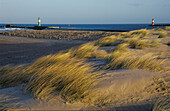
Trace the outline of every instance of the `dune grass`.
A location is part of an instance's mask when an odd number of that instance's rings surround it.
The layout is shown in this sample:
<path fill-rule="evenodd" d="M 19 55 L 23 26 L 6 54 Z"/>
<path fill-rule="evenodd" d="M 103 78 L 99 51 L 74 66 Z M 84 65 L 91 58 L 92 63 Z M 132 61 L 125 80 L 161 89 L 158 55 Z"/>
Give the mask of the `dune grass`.
<path fill-rule="evenodd" d="M 14 100 L 18 98 L 10 98 L 10 96 L 2 95 L 0 95 L 0 111 L 13 111 L 19 107 L 21 106 L 17 106 L 17 103 L 14 103 L 10 101 Z"/>
<path fill-rule="evenodd" d="M 167 26 L 166 28 L 165 26 L 165 30 L 170 30 L 170 26 Z"/>
<path fill-rule="evenodd" d="M 2 87 L 6 87 L 15 86 L 19 84 L 23 83 L 27 84 L 25 90 L 31 92 L 38 99 L 43 99 L 45 100 L 50 99 L 52 93 L 60 92 L 58 93 L 67 100 L 69 101 L 80 100 L 84 98 L 90 91 L 91 87 L 95 84 L 96 80 L 95 78 L 99 76 L 101 74 L 99 73 L 92 73 L 95 69 L 89 64 L 84 61 L 74 57 L 70 57 L 70 53 L 60 53 L 56 55 L 50 55 L 40 58 L 33 63 L 26 67 L 22 66 L 13 67 L 7 66 L 1 68 L 0 71 L 1 76 L 0 81 L 1 88 Z"/>
<path fill-rule="evenodd" d="M 104 69 L 110 69 L 114 70 L 119 69 L 143 69 L 155 71 L 161 71 L 162 69 L 161 65 L 163 62 L 164 61 L 159 61 L 156 59 L 156 55 L 155 57 L 151 54 L 147 54 L 142 56 L 138 56 L 130 54 L 129 52 L 125 52 L 123 53 L 119 51 L 116 51 L 112 53 L 112 55 L 107 58 L 108 64 L 109 65 L 106 65 Z"/>
<path fill-rule="evenodd" d="M 41 58 L 34 62 L 31 66 L 27 68 L 28 72 L 33 74 L 27 85 L 26 90 L 32 92 L 36 98 L 41 99 L 45 99 L 51 96 L 49 95 L 57 91 L 59 92 L 61 96 L 70 101 L 79 100 L 83 99 L 90 92 L 90 88 L 95 84 L 95 78 L 100 74 L 95 74 L 91 72 L 95 70 L 88 64 L 86 64 L 81 60 L 77 60 L 77 58 L 70 58 L 68 53 L 64 54 L 58 55 L 51 55 Z"/>
<path fill-rule="evenodd" d="M 78 47 L 70 49 L 68 52 L 69 54 L 70 52 L 71 57 L 75 57 L 82 58 L 91 57 L 91 54 L 98 49 L 99 46 L 95 46 L 93 42 L 89 42 L 89 43 L 84 44 Z"/>
<path fill-rule="evenodd" d="M 151 41 L 143 38 L 150 33 L 148 30 L 144 29 L 143 30 L 133 31 L 120 36 L 112 36 L 100 39 L 96 41 L 87 43 L 77 47 L 72 48 L 66 51 L 63 51 L 57 54 L 53 55 L 49 55 L 38 59 L 33 63 L 26 66 L 21 65 L 15 67 L 7 66 L 0 68 L 0 87 L 8 87 L 15 86 L 22 83 L 26 83 L 25 91 L 30 92 L 38 99 L 48 100 L 54 95 L 58 95 L 58 94 L 68 101 L 87 101 L 89 97 L 89 101 L 96 105 L 102 105 L 110 101 L 109 96 L 104 94 L 100 99 L 100 91 L 95 97 L 91 96 L 93 95 L 92 87 L 98 82 L 97 78 L 102 74 L 96 70 L 92 65 L 84 61 L 87 58 L 101 58 L 105 59 L 108 63 L 103 69 L 115 70 L 118 69 L 142 69 L 154 71 L 163 71 L 162 65 L 163 61 L 157 60 L 157 56 L 153 56 L 153 54 L 137 55 L 130 52 L 130 48 L 139 49 L 143 49 L 149 47 L 154 46 L 160 42 L 156 39 Z M 103 50 L 99 50 L 99 47 L 106 46 L 110 46 L 114 45 L 114 42 L 120 42 L 115 49 L 111 52 L 107 52 Z"/>
<path fill-rule="evenodd" d="M 96 41 L 95 42 L 95 47 L 96 45 L 101 47 L 106 46 L 112 46 L 114 41 L 115 43 L 119 38 L 115 36 L 112 36 L 108 37 L 102 38 Z"/>
<path fill-rule="evenodd" d="M 137 30 L 128 32 L 125 36 L 128 37 L 130 37 L 134 35 L 140 35 L 140 38 L 142 38 L 148 35 L 149 35 L 150 31 L 146 29 L 140 29 L 142 30 Z"/>
<path fill-rule="evenodd" d="M 169 96 L 165 96 L 163 97 L 162 95 L 161 97 L 157 99 L 156 103 L 155 103 L 153 108 L 152 111 L 169 111 L 170 109 L 170 100 Z"/>
<path fill-rule="evenodd" d="M 125 52 L 129 49 L 129 44 L 127 43 L 121 43 L 123 44 L 119 44 L 115 49 L 116 51 Z"/>
<path fill-rule="evenodd" d="M 149 42 L 149 41 L 145 39 L 132 38 L 128 38 L 123 41 L 126 43 L 128 43 L 130 48 L 139 49 L 143 49 L 149 47 L 150 47 Z"/>
<path fill-rule="evenodd" d="M 25 67 L 21 65 L 16 67 L 12 67 L 8 65 L 8 66 L 1 67 L 0 70 L 0 85 L 1 89 L 3 87 L 9 87 L 16 86 L 18 84 L 26 82 L 28 78 L 26 73 L 24 73 L 24 68 L 22 67 Z"/>
<path fill-rule="evenodd" d="M 166 38 L 167 37 L 167 33 L 163 31 L 162 33 L 162 31 L 158 33 L 159 37 L 157 38 Z"/>

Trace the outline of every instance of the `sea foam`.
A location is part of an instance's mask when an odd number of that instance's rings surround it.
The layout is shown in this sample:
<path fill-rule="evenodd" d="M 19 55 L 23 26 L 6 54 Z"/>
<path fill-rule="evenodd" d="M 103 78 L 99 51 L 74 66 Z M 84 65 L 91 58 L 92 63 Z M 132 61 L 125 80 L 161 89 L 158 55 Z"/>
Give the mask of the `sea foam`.
<path fill-rule="evenodd" d="M 8 28 L 2 27 L 4 28 L 0 28 L 0 31 L 12 31 L 25 30 L 31 30 L 33 29 L 21 28 Z"/>

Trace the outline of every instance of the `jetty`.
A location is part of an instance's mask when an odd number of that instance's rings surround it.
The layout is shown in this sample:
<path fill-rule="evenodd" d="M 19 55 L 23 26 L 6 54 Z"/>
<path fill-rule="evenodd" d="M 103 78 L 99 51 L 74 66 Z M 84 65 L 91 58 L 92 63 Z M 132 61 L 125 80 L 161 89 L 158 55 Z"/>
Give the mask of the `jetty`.
<path fill-rule="evenodd" d="M 37 25 L 39 26 L 17 26 L 9 24 L 8 24 L 5 26 L 3 27 L 10 28 L 25 28 L 37 30 L 51 29 L 59 29 L 61 27 L 56 27 L 42 26 Z"/>

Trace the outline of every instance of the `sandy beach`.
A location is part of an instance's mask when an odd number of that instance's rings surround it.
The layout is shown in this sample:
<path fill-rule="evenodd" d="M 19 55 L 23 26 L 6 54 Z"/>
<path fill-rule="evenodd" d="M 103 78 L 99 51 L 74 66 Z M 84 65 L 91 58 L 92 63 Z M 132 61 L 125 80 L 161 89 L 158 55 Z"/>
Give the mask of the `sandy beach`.
<path fill-rule="evenodd" d="M 155 107 L 155 103 L 161 98 L 169 99 L 169 88 L 170 78 L 169 73 L 170 69 L 170 51 L 168 43 L 169 39 L 169 31 L 163 30 L 167 33 L 166 37 L 161 38 L 157 30 L 148 31 L 144 29 L 145 30 L 124 33 L 98 32 L 77 32 L 62 32 L 60 31 L 57 33 L 52 31 L 47 32 L 42 31 L 40 35 L 40 31 L 21 31 L 3 32 L 0 36 L 0 75 L 2 72 L 0 86 L 0 108 L 4 109 L 23 110 L 117 110 L 130 110 L 151 111 Z M 75 77 L 71 82 L 66 84 L 61 81 L 60 85 L 64 84 L 65 89 L 57 89 L 59 79 L 54 80 L 57 74 L 66 81 Z M 91 81 L 95 81 L 96 79 L 98 82 L 86 89 L 87 84 L 91 84 Z M 16 70 L 9 67 L 3 69 L 1 67 L 9 64 L 11 64 Z M 51 97 L 50 101 L 43 100 L 47 96 Z M 16 65 L 25 64 L 24 66 L 16 67 Z M 59 41 L 58 34 L 62 35 Z M 87 91 L 91 91 L 85 95 L 83 94 Z M 50 35 L 45 37 L 47 39 L 43 39 L 45 35 Z M 68 37 L 67 33 L 73 36 Z M 57 54 L 64 49 L 64 52 Z M 129 63 L 132 59 L 134 63 Z M 79 87 L 80 81 L 83 81 Z M 84 96 L 79 97 L 79 93 L 80 94 Z M 44 84 L 44 88 L 40 87 Z M 85 92 L 80 93 L 84 91 L 84 86 L 85 88 Z M 74 80 L 76 84 L 72 83 Z M 49 95 L 46 94 L 51 91 Z M 73 97 L 71 92 L 73 91 Z M 68 93 L 64 93 L 65 90 Z"/>
<path fill-rule="evenodd" d="M 28 38 L 20 37 L 6 36 L 0 35 L 0 66 L 8 65 L 9 64 L 13 65 L 26 64 L 32 62 L 38 58 L 46 55 L 53 54 L 57 53 L 58 51 L 65 50 L 70 48 L 87 42 L 88 41 L 83 41 L 77 40 L 77 41 L 57 40 L 39 39 Z"/>

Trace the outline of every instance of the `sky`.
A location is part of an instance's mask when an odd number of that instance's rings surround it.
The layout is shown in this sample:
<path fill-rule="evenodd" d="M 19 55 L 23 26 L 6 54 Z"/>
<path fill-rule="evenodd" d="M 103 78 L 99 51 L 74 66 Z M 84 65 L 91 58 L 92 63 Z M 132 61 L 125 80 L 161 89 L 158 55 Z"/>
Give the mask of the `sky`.
<path fill-rule="evenodd" d="M 38 20 L 37 20 L 39 16 L 41 19 L 42 24 L 135 24 L 137 23 L 142 24 L 147 23 L 151 23 L 152 18 L 154 18 L 156 23 L 170 23 L 170 0 L 0 0 L 0 23 L 17 24 L 36 24 Z"/>

